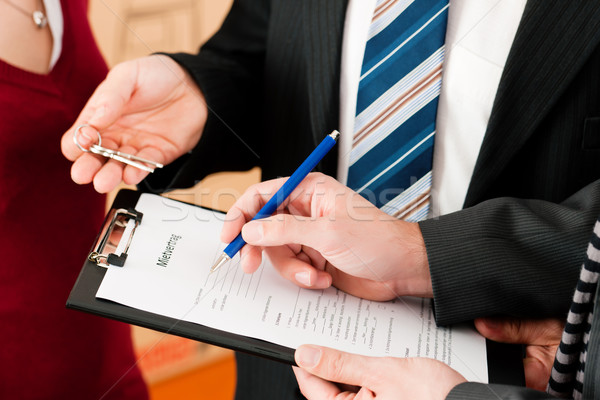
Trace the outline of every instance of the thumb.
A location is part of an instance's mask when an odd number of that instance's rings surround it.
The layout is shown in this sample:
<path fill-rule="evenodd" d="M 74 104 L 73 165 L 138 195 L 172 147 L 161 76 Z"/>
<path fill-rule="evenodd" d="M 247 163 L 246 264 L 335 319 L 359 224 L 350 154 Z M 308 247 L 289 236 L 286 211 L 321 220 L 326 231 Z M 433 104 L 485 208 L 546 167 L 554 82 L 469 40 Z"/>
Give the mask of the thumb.
<path fill-rule="evenodd" d="M 247 243 L 258 246 L 277 246 L 289 244 L 299 244 L 311 247 L 318 251 L 322 250 L 332 241 L 332 237 L 336 237 L 335 232 L 328 231 L 326 235 L 324 233 L 323 224 L 324 220 L 287 214 L 279 214 L 272 217 L 251 221 L 242 227 L 242 236 Z"/>
<path fill-rule="evenodd" d="M 106 78 L 98 87 L 88 102 L 82 114 L 88 116 L 87 122 L 99 130 L 105 129 L 114 123 L 123 113 L 124 109 L 130 100 L 135 91 L 137 79 L 137 68 L 134 61 L 131 61 L 116 65 L 109 73 Z"/>
<path fill-rule="evenodd" d="M 88 124 L 92 127 L 89 131 L 101 131 L 114 123 L 122 114 L 126 104 L 130 99 L 135 89 L 135 86 L 137 70 L 131 61 L 116 66 L 111 70 L 106 78 L 96 89 L 82 110 L 74 124 L 63 136 L 61 142 L 61 148 L 65 157 L 71 161 L 75 160 L 81 155 L 81 151 L 75 144 L 73 139 L 76 132 L 83 125 Z M 96 140 L 95 133 L 86 133 L 81 138 L 81 144 L 86 147 Z"/>
<path fill-rule="evenodd" d="M 544 319 L 540 320 L 532 319 L 504 318 L 480 318 L 475 320 L 475 326 L 482 335 L 487 338 L 498 342 L 535 345 L 542 345 L 553 344 L 559 342 L 564 328 L 564 322 L 558 319 Z"/>
<path fill-rule="evenodd" d="M 295 360 L 298 366 L 316 376 L 328 381 L 358 386 L 363 386 L 364 380 L 367 374 L 365 372 L 369 369 L 370 360 L 368 357 L 347 353 L 330 348 L 312 345 L 301 345 L 295 352 Z"/>

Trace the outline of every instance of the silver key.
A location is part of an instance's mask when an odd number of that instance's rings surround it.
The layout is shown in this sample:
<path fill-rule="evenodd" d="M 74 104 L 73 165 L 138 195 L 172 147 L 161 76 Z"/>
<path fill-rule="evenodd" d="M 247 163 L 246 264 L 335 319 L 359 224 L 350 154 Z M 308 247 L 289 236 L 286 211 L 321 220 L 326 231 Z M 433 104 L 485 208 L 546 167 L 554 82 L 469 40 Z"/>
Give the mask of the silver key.
<path fill-rule="evenodd" d="M 96 130 L 98 140 L 98 144 L 93 144 L 86 148 L 79 143 L 78 137 L 81 133 L 81 129 L 85 127 L 94 128 L 88 124 L 84 124 L 77 127 L 73 134 L 73 140 L 77 147 L 84 152 L 88 152 L 112 159 L 151 173 L 154 172 L 155 168 L 163 168 L 162 164 L 126 153 L 102 147 L 101 144 L 101 134 Z"/>

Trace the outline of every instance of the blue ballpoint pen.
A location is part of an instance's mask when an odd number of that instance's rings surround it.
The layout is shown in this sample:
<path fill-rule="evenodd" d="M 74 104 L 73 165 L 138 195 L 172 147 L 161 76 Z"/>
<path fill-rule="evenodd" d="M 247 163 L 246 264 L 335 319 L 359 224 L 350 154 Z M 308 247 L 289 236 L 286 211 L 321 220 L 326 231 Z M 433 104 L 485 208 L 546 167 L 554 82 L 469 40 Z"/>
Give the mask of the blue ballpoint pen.
<path fill-rule="evenodd" d="M 324 139 L 282 186 L 261 209 L 252 220 L 262 219 L 271 216 L 293 191 L 298 185 L 316 166 L 331 149 L 336 143 L 339 136 L 339 131 L 334 131 L 328 135 Z M 212 267 L 210 271 L 211 273 L 217 270 L 234 256 L 246 243 L 240 234 L 225 248 L 223 253 Z"/>

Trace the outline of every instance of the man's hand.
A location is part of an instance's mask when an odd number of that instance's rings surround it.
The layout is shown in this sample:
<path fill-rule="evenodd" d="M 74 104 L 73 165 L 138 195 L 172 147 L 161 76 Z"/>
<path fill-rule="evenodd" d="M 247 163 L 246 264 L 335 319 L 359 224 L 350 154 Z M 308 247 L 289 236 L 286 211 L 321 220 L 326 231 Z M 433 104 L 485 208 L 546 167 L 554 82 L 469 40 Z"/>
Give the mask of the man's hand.
<path fill-rule="evenodd" d="M 371 300 L 389 300 L 401 295 L 432 297 L 431 281 L 424 244 L 418 225 L 398 220 L 382 212 L 362 197 L 330 177 L 317 173 L 308 175 L 281 206 L 279 215 L 247 223 L 282 185 L 285 179 L 264 182 L 253 186 L 236 202 L 227 215 L 221 237 L 222 242 L 230 242 L 241 230 L 244 240 L 248 243 L 241 251 L 242 267 L 245 272 L 254 272 L 260 264 L 263 249 L 282 276 L 305 288 L 322 289 L 332 284 L 348 293 Z"/>
<path fill-rule="evenodd" d="M 444 363 L 432 359 L 422 358 L 384 358 L 355 355 L 324 347 L 309 345 L 303 345 L 296 350 L 295 359 L 299 367 L 293 367 L 302 393 L 309 399 L 327 400 L 331 399 L 396 399 L 400 398 L 425 400 L 430 399 L 444 399 L 453 387 L 466 381 L 464 377 Z"/>
<path fill-rule="evenodd" d="M 550 375 L 556 352 L 560 342 L 565 322 L 557 319 L 531 320 L 524 320 L 512 318 L 480 318 L 475 321 L 475 326 L 480 333 L 487 338 L 498 342 L 524 344 L 526 345 L 526 356 L 524 363 L 526 386 L 533 389 L 545 391 Z"/>
<path fill-rule="evenodd" d="M 197 144 L 207 118 L 207 108 L 202 94 L 187 73 L 173 60 L 166 56 L 154 55 L 118 64 L 113 68 L 88 101 L 74 124 L 63 136 L 61 143 L 62 151 L 66 158 L 74 162 L 71 171 L 72 179 L 79 184 L 93 183 L 96 190 L 102 193 L 110 191 L 122 181 L 128 184 L 137 184 L 146 176 L 146 172 L 100 156 L 82 152 L 73 141 L 73 131 L 82 124 L 90 124 L 101 133 L 103 147 L 128 153 L 160 163 L 167 164 L 189 151 Z M 83 147 L 88 147 L 96 138 L 92 131 L 84 128 L 85 137 L 78 137 Z"/>

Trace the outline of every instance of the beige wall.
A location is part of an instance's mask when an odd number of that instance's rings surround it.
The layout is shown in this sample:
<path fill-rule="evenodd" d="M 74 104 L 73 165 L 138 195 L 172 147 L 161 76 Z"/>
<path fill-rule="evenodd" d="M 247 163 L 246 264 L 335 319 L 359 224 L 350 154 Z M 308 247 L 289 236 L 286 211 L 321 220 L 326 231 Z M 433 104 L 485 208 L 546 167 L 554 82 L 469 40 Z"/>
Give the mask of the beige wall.
<path fill-rule="evenodd" d="M 196 51 L 200 45 L 214 33 L 221 24 L 224 16 L 231 6 L 233 0 L 90 0 L 90 18 L 96 38 L 107 61 L 111 65 L 129 59 L 160 51 Z"/>

